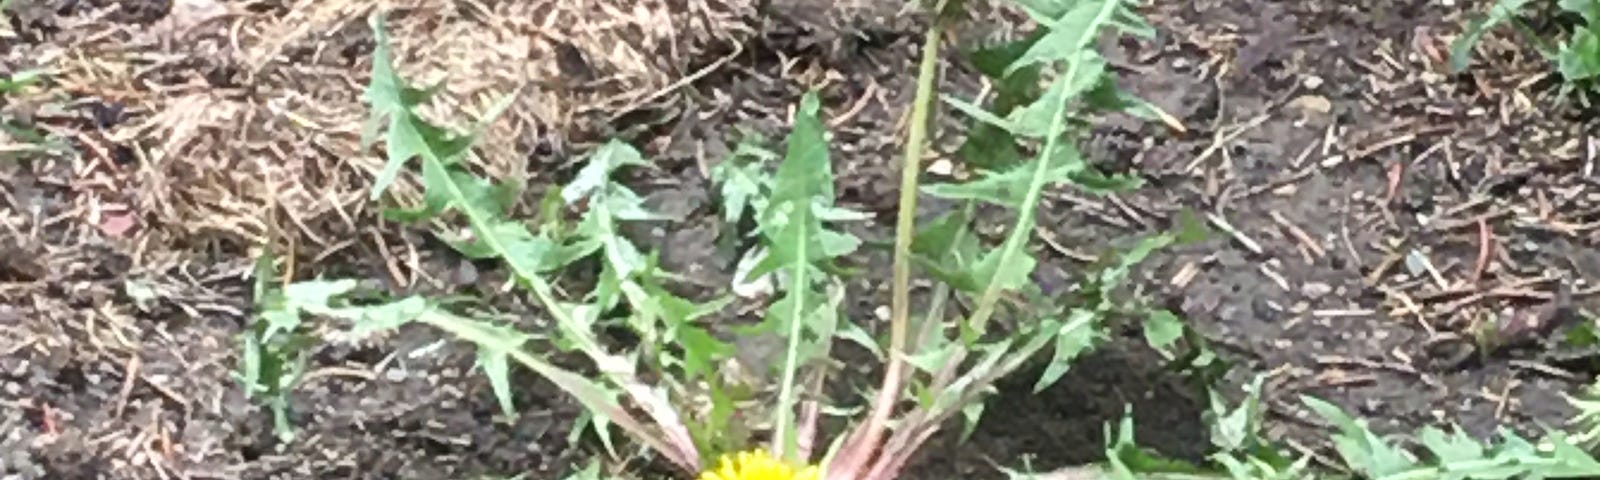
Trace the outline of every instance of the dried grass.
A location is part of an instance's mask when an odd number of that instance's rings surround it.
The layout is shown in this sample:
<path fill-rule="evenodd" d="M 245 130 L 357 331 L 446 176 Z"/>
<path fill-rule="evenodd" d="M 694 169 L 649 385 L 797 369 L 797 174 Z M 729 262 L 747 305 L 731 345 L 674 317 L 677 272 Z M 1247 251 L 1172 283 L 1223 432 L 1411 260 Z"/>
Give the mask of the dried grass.
<path fill-rule="evenodd" d="M 291 237 L 306 256 L 319 257 L 347 247 L 358 238 L 373 238 L 356 225 L 372 225 L 365 191 L 382 160 L 359 149 L 360 127 L 366 113 L 360 97 L 370 68 L 372 42 L 366 19 L 376 11 L 386 11 L 402 73 L 423 83 L 445 82 L 428 114 L 457 127 L 477 118 L 489 105 L 514 92 L 518 95 L 510 111 L 492 126 L 475 165 L 494 176 L 538 175 L 527 162 L 534 145 L 556 146 L 589 141 L 606 130 L 605 116 L 652 96 L 752 34 L 754 0 L 542 0 L 525 2 L 390 0 L 301 0 L 280 8 L 203 0 L 178 0 L 169 13 L 147 28 L 115 21 L 119 7 L 82 12 L 58 22 L 64 36 L 76 36 L 66 49 L 42 53 L 60 90 L 68 97 L 126 104 L 129 119 L 102 132 L 55 130 L 88 146 L 73 167 L 80 177 L 96 179 L 79 199 L 89 205 L 130 204 L 141 214 L 141 228 L 172 244 L 226 244 L 241 248 Z M 131 146 L 139 161 L 126 166 L 113 162 L 119 145 Z M 415 185 L 400 185 L 397 194 L 415 196 Z"/>

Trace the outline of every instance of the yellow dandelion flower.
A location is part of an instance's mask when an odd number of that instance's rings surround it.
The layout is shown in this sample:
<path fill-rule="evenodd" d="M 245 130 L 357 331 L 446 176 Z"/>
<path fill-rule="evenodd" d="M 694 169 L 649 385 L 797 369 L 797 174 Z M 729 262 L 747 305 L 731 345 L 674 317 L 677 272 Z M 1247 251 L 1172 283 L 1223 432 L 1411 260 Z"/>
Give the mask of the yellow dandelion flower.
<path fill-rule="evenodd" d="M 753 451 L 741 452 L 734 455 L 723 455 L 717 467 L 701 474 L 698 480 L 820 480 L 820 474 L 816 466 L 808 466 L 797 470 L 790 465 L 768 454 L 765 450 L 758 449 Z"/>

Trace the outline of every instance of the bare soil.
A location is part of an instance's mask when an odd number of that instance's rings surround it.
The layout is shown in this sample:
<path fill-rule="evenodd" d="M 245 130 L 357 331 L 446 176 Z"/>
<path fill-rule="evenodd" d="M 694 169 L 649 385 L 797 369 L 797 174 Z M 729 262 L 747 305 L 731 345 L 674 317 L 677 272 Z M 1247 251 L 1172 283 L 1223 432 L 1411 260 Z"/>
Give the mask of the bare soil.
<path fill-rule="evenodd" d="M 1143 10 L 1160 32 L 1156 40 L 1107 42 L 1125 87 L 1159 105 L 1187 125 L 1187 133 L 1124 118 L 1105 119 L 1088 150 L 1101 169 L 1139 173 L 1146 187 L 1125 196 L 1053 192 L 1044 206 L 1040 281 L 1068 284 L 1093 257 L 1114 244 L 1169 227 L 1184 208 L 1212 217 L 1213 239 L 1153 256 L 1141 269 L 1133 291 L 1181 314 L 1234 368 L 1217 389 L 1234 398 L 1256 374 L 1265 376 L 1269 435 L 1313 451 L 1326 451 L 1322 426 L 1299 405 L 1301 395 L 1324 398 L 1373 420 L 1378 431 L 1456 422 L 1479 436 L 1503 427 L 1533 434 L 1571 414 L 1562 397 L 1600 374 L 1600 356 L 1559 345 L 1563 329 L 1600 309 L 1600 118 L 1573 98 L 1557 98 L 1549 67 L 1512 36 L 1492 37 L 1466 74 L 1445 72 L 1449 41 L 1484 2 L 1206 0 L 1156 3 Z M 239 335 L 248 322 L 253 251 L 248 237 L 229 233 L 241 217 L 168 215 L 197 183 L 153 182 L 146 154 L 165 140 L 125 133 L 157 114 L 123 102 L 123 93 L 55 84 L 51 105 L 1 103 L 8 118 L 37 122 L 69 137 L 77 154 L 0 159 L 0 478 L 559 478 L 601 452 L 591 437 L 568 441 L 578 408 L 541 379 L 517 376 L 515 420 L 501 417 L 471 352 L 424 329 L 360 345 L 329 345 L 318 349 L 310 376 L 295 395 L 297 437 L 285 445 L 272 436 L 271 414 L 246 400 L 233 374 Z M 896 189 L 895 161 L 903 107 L 910 100 L 920 20 L 828 21 L 785 17 L 752 20 L 753 33 L 740 48 L 706 49 L 690 63 L 703 74 L 663 99 L 629 111 L 598 112 L 591 132 L 526 131 L 500 146 L 525 156 L 529 195 L 570 175 L 585 146 L 615 132 L 646 151 L 658 168 L 629 180 L 686 221 L 638 232 L 642 243 L 662 246 L 665 265 L 700 272 L 708 284 L 724 284 L 733 262 L 712 246 L 717 214 L 705 169 L 738 141 L 742 125 L 780 139 L 790 106 L 808 86 L 821 85 L 832 128 L 841 203 L 877 215 L 863 235 L 889 239 Z M 988 405 L 985 420 L 964 444 L 953 434 L 938 438 L 912 470 L 912 478 L 1002 478 L 995 465 L 1043 470 L 1102 460 L 1106 424 L 1131 407 L 1141 443 L 1181 459 L 1205 454 L 1204 394 L 1127 331 L 1078 364 L 1055 388 L 1029 394 L 1036 372 L 1024 372 Z M 313 250 L 311 239 L 295 256 L 298 278 L 356 275 L 396 287 L 459 293 L 493 292 L 505 273 L 471 264 L 430 243 L 425 232 L 389 225 L 336 231 L 342 206 L 317 210 L 300 221 L 336 246 Z M 0 73 L 32 68 L 55 60 L 28 52 L 73 52 L 84 21 L 127 26 L 157 25 L 173 5 L 191 2 L 21 2 L 29 5 L 8 19 L 17 36 L 0 39 Z M 118 58 L 143 58 L 161 67 L 135 76 L 172 94 L 257 99 L 250 92 L 278 79 L 244 74 L 227 56 L 163 57 L 173 44 L 144 40 L 117 50 L 94 50 Z M 332 51 L 290 56 L 362 84 L 369 66 L 371 36 L 360 21 L 327 35 Z M 331 167 L 303 178 L 364 201 L 360 168 Z M 855 282 L 853 318 L 869 320 L 888 297 L 872 274 Z M 954 94 L 971 96 L 981 89 L 954 52 L 945 67 Z M 268 1 L 235 6 L 239 15 L 289 15 L 294 6 Z M 432 286 L 394 286 L 397 271 L 415 269 L 442 280 Z M 1490 324 L 1510 346 L 1479 348 L 1472 329 Z M 517 298 L 494 299 L 532 324 L 538 312 Z M 978 22 L 962 36 L 1005 35 L 1001 24 Z M 310 135 L 293 143 L 341 160 Z M 964 120 L 946 111 L 939 122 L 955 133 Z M 934 140 L 943 157 L 960 137 Z M 645 459 L 608 464 L 637 472 Z M 328 102 L 357 105 L 350 90 Z"/>

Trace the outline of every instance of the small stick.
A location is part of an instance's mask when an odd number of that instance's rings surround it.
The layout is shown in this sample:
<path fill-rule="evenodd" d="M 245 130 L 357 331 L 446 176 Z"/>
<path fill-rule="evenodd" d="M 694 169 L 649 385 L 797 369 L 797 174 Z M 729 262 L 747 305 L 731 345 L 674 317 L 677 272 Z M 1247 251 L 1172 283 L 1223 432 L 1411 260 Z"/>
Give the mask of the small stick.
<path fill-rule="evenodd" d="M 1268 183 L 1252 187 L 1237 198 L 1241 199 L 1246 199 L 1299 181 L 1308 177 L 1318 169 L 1318 165 L 1312 165 L 1303 168 L 1286 177 L 1268 182 Z"/>
<path fill-rule="evenodd" d="M 1431 224 L 1428 228 L 1429 231 L 1436 232 L 1447 232 L 1465 227 L 1472 226 L 1481 221 L 1495 220 L 1501 217 L 1508 216 L 1514 213 L 1509 209 L 1501 208 L 1466 219 L 1439 222 Z"/>
<path fill-rule="evenodd" d="M 1516 368 L 1532 371 L 1565 380 L 1575 382 L 1587 381 L 1578 375 L 1565 370 L 1540 363 L 1523 360 L 1511 360 L 1507 363 Z"/>
<path fill-rule="evenodd" d="M 1404 254 L 1397 252 L 1390 252 L 1366 278 L 1366 284 L 1370 286 L 1379 284 L 1390 269 L 1392 268 L 1404 258 Z"/>
<path fill-rule="evenodd" d="M 1431 335 L 1437 333 L 1433 326 L 1427 320 L 1420 305 L 1402 291 L 1385 286 L 1379 286 L 1380 290 L 1389 295 L 1399 300 L 1404 306 L 1404 308 L 1391 313 L 1391 317 L 1401 316 L 1414 313 L 1418 324 Z"/>
<path fill-rule="evenodd" d="M 1199 165 L 1226 145 L 1238 137 L 1250 130 L 1255 128 L 1270 118 L 1270 114 L 1261 114 L 1245 124 L 1235 127 L 1234 130 L 1226 134 L 1219 134 L 1212 144 L 1188 164 L 1184 168 L 1185 172 L 1192 173 L 1197 169 Z"/>
<path fill-rule="evenodd" d="M 1286 279 L 1280 274 L 1264 263 L 1258 268 L 1261 272 L 1272 280 L 1285 292 L 1292 292 Z"/>
<path fill-rule="evenodd" d="M 873 82 L 868 84 L 865 90 L 861 96 L 847 111 L 834 118 L 828 122 L 829 129 L 837 129 L 856 116 L 867 106 L 869 100 L 874 98 L 879 87 L 877 83 Z"/>
<path fill-rule="evenodd" d="M 1593 177 L 1595 172 L 1597 157 L 1600 157 L 1600 139 L 1593 138 L 1589 138 L 1587 142 L 1587 160 L 1584 171 L 1584 177 Z"/>
<path fill-rule="evenodd" d="M 1311 312 L 1313 316 L 1324 318 L 1359 317 L 1374 315 L 1376 311 L 1369 309 L 1351 308 L 1339 309 L 1315 310 Z"/>
<path fill-rule="evenodd" d="M 1272 211 L 1270 215 L 1274 221 L 1282 227 L 1314 253 L 1316 257 L 1320 258 L 1326 255 L 1325 249 L 1321 246 L 1309 235 L 1303 230 L 1288 220 L 1279 211 Z"/>
<path fill-rule="evenodd" d="M 1390 167 L 1388 173 L 1388 180 L 1387 191 L 1383 201 L 1384 205 L 1392 204 L 1394 200 L 1397 196 L 1404 176 L 1405 166 L 1404 162 L 1395 162 Z"/>
<path fill-rule="evenodd" d="M 1479 254 L 1471 279 L 1471 283 L 1475 284 L 1480 281 L 1489 264 L 1493 251 L 1495 240 L 1485 220 L 1478 221 L 1479 229 Z"/>
<path fill-rule="evenodd" d="M 1242 244 L 1245 248 L 1258 255 L 1264 254 L 1264 250 L 1259 243 L 1242 233 L 1221 216 L 1214 213 L 1207 213 L 1206 216 L 1213 224 L 1213 225 L 1227 233 Z"/>
<path fill-rule="evenodd" d="M 114 412 L 113 418 L 121 418 L 134 385 L 138 380 L 137 373 L 141 365 L 139 357 L 135 355 L 130 357 L 125 367 L 124 374 L 124 381 L 121 389 L 119 393 L 118 400 Z"/>
<path fill-rule="evenodd" d="M 1384 149 L 1414 140 L 1416 137 L 1416 133 L 1408 133 L 1389 138 L 1359 150 L 1355 152 L 1351 155 L 1351 159 L 1359 160 Z"/>

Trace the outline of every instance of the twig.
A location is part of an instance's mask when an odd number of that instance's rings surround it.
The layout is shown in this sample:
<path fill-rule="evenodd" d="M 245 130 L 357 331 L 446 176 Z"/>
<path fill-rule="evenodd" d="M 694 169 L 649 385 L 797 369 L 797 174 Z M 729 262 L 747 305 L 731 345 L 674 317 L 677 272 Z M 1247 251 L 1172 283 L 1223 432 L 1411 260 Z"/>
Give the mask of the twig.
<path fill-rule="evenodd" d="M 139 357 L 135 355 L 130 357 L 125 366 L 123 384 L 118 396 L 118 400 L 114 409 L 113 418 L 121 418 L 134 385 L 138 380 L 138 371 L 141 365 Z"/>
<path fill-rule="evenodd" d="M 1428 230 L 1432 232 L 1447 232 L 1470 226 L 1473 226 L 1480 222 L 1499 219 L 1501 217 L 1512 215 L 1514 212 L 1507 208 L 1499 208 L 1470 218 L 1464 219 L 1435 222 L 1429 225 Z"/>
<path fill-rule="evenodd" d="M 1303 230 L 1288 220 L 1279 211 L 1272 211 L 1270 214 L 1271 218 L 1314 253 L 1316 257 L 1320 258 L 1326 256 L 1326 250 Z"/>
<path fill-rule="evenodd" d="M 874 98 L 879 87 L 877 83 L 873 82 L 868 84 L 865 90 L 857 100 L 847 111 L 832 119 L 827 124 L 830 129 L 837 129 L 859 114 L 867 105 L 869 100 Z"/>
<path fill-rule="evenodd" d="M 1577 374 L 1541 363 L 1524 360 L 1511 360 L 1507 363 L 1516 368 L 1532 371 L 1560 379 L 1573 382 L 1585 382 L 1587 380 Z"/>
<path fill-rule="evenodd" d="M 1193 173 L 1201 163 L 1238 137 L 1263 123 L 1270 118 L 1270 114 L 1264 113 L 1254 118 L 1245 124 L 1234 127 L 1233 131 L 1223 134 L 1220 130 L 1210 146 L 1183 168 L 1185 172 Z"/>
<path fill-rule="evenodd" d="M 1260 255 L 1264 254 L 1264 250 L 1260 244 L 1237 229 L 1225 219 L 1219 215 L 1214 213 L 1206 213 L 1207 219 L 1211 221 L 1213 225 L 1227 233 L 1240 243 L 1247 249 L 1253 253 Z"/>
<path fill-rule="evenodd" d="M 1485 220 L 1478 221 L 1479 229 L 1479 254 L 1471 278 L 1471 283 L 1477 284 L 1481 279 L 1489 264 L 1493 250 L 1494 243 L 1494 238 Z"/>
<path fill-rule="evenodd" d="M 646 96 L 632 102 L 617 110 L 608 118 L 608 122 L 613 122 L 630 113 L 641 106 L 688 85 L 719 69 L 744 52 L 744 43 L 735 43 L 733 51 L 715 61 L 711 64 L 660 89 Z M 607 105 L 616 98 L 612 98 L 599 103 L 599 105 Z"/>

